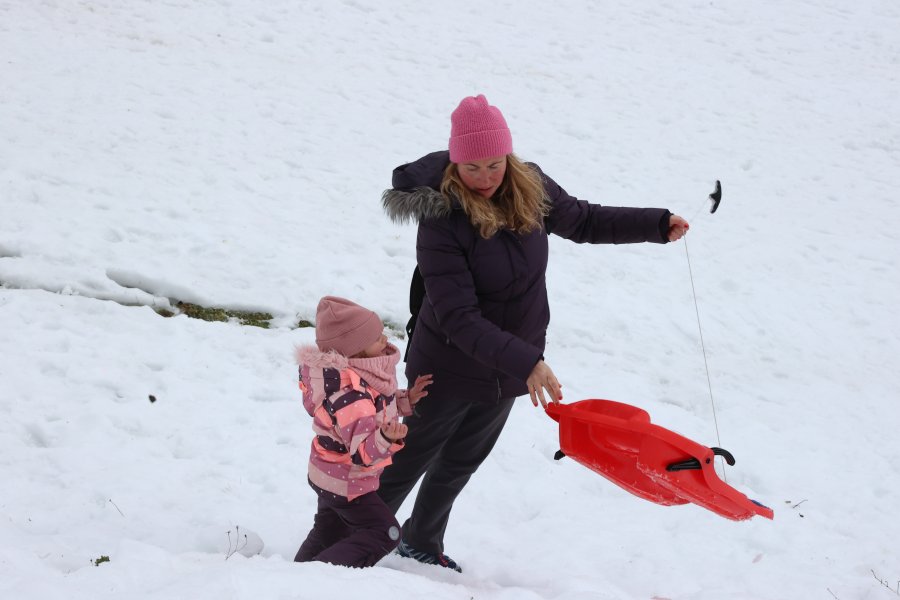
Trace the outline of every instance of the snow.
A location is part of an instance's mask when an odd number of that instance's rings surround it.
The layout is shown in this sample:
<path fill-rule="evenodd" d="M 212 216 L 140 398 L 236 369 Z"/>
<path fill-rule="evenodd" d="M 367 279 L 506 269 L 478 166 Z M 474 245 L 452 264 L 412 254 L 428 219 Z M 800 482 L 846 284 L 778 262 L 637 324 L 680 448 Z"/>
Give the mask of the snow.
<path fill-rule="evenodd" d="M 487 600 L 891 598 L 900 580 L 900 437 L 900 340 L 897 224 L 900 220 L 900 7 L 888 0 L 762 0 L 752 3 L 587 1 L 418 3 L 411 0 L 136 2 L 36 0 L 0 3 L 0 471 L 0 595 L 20 599 L 320 598 L 334 595 Z M 313 340 L 313 329 L 295 327 L 326 293 L 347 296 L 379 312 L 399 332 L 405 319 L 416 228 L 391 224 L 379 206 L 393 167 L 446 145 L 450 113 L 461 98 L 480 92 L 504 111 L 520 157 L 536 162 L 572 194 L 602 204 L 667 207 L 692 221 L 686 245 L 584 246 L 551 239 L 551 324 L 546 358 L 564 385 L 565 399 L 609 398 L 643 407 L 657 424 L 734 453 L 738 463 L 722 472 L 730 485 L 775 509 L 775 519 L 731 522 L 697 506 L 662 507 L 639 499 L 570 460 L 555 461 L 556 423 L 520 399 L 499 444 L 456 503 L 446 538 L 447 552 L 465 567 L 462 575 L 391 556 L 367 571 L 291 562 L 311 523 L 315 499 L 304 478 L 312 427 L 297 394 L 293 347 Z M 271 329 L 157 314 L 179 302 L 273 313 Z M 228 552 L 238 526 L 266 543 L 256 557 Z M 713 216 L 705 199 L 717 178 L 723 182 L 723 204 Z"/>

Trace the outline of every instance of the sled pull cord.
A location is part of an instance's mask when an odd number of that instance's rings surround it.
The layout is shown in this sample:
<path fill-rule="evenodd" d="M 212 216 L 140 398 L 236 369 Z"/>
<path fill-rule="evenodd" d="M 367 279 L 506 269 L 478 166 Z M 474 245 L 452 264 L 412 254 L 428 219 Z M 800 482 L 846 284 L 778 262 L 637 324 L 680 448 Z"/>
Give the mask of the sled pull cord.
<path fill-rule="evenodd" d="M 693 299 L 694 303 L 702 352 L 703 356 L 714 423 L 717 441 L 721 447 L 721 441 L 717 419 L 716 410 L 711 383 L 711 381 L 701 323 L 691 264 L 687 242 L 686 234 L 682 239 L 684 246 L 688 265 Z M 717 179 L 714 191 L 709 195 L 709 199 L 712 203 L 709 213 L 715 213 L 721 201 L 721 183 Z M 723 467 L 723 481 L 727 481 Z M 733 458 L 729 461 L 729 464 L 734 464 Z M 722 455 L 716 452 L 716 455 Z"/>

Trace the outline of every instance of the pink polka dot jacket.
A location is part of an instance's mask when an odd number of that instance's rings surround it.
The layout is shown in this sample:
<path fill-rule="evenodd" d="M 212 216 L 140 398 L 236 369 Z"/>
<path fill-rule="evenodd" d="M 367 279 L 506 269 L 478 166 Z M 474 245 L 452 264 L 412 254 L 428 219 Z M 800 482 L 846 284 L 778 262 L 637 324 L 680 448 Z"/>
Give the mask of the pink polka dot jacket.
<path fill-rule="evenodd" d="M 402 441 L 390 442 L 381 432 L 381 425 L 412 413 L 406 389 L 397 389 L 396 368 L 401 354 L 396 346 L 389 344 L 384 355 L 368 358 L 349 358 L 334 352 L 322 352 L 315 346 L 304 346 L 297 349 L 296 356 L 299 367 L 299 384 L 305 409 L 313 418 L 313 432 L 308 472 L 310 482 L 317 487 L 350 500 L 378 489 L 380 473 L 391 463 L 392 455 L 404 447 Z"/>

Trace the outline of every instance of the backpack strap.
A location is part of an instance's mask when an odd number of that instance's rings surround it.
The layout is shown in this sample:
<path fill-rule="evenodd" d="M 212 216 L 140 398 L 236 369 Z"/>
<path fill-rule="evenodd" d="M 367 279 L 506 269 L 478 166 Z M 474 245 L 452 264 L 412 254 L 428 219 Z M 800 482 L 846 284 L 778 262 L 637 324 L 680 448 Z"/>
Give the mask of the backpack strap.
<path fill-rule="evenodd" d="M 406 326 L 407 338 L 408 341 L 404 358 L 405 363 L 409 353 L 410 344 L 420 310 L 426 295 L 424 280 L 417 264 L 411 277 L 410 288 L 409 307 L 411 315 Z"/>

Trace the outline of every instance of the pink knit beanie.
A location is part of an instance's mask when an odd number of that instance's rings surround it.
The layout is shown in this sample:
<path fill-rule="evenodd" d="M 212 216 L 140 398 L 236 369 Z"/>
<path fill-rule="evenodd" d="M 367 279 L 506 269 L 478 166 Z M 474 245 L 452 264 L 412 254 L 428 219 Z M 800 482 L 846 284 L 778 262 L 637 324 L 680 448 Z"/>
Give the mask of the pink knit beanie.
<path fill-rule="evenodd" d="M 498 108 L 490 105 L 484 95 L 464 98 L 451 115 L 451 136 L 449 142 L 450 161 L 459 163 L 506 155 L 512 153 L 512 141 L 510 131 L 503 116 Z"/>
<path fill-rule="evenodd" d="M 322 352 L 333 351 L 350 358 L 359 353 L 379 339 L 385 329 L 377 314 L 347 299 L 331 296 L 325 296 L 319 302 L 316 315 L 316 344 Z"/>

